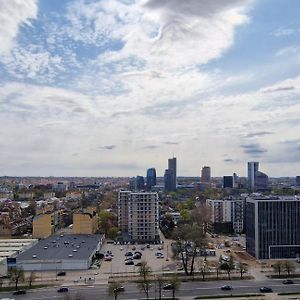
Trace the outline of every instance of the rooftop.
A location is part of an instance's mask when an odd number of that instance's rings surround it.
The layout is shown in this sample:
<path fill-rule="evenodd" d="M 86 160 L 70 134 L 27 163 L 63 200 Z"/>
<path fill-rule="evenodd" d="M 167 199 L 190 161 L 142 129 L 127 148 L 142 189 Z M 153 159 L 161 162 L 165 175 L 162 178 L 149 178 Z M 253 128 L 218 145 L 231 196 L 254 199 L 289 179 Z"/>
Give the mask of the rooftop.
<path fill-rule="evenodd" d="M 59 236 L 52 236 L 43 240 L 40 240 L 36 245 L 24 252 L 17 256 L 17 261 L 47 260 L 49 261 L 66 260 L 88 260 L 93 253 L 97 248 L 100 241 L 102 237 L 99 235 L 61 235 Z"/>

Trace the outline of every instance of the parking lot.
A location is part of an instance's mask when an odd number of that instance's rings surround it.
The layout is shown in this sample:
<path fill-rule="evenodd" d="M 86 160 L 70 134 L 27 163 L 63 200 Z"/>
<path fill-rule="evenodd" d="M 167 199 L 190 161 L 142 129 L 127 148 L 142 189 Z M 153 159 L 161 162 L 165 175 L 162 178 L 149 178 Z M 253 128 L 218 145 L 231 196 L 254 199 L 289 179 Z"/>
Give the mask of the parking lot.
<path fill-rule="evenodd" d="M 157 244 L 153 245 L 149 245 L 147 249 L 147 244 L 141 245 L 117 245 L 105 243 L 101 251 L 104 255 L 108 251 L 112 252 L 113 256 L 111 261 L 106 261 L 103 259 L 101 267 L 99 272 L 106 274 L 123 273 L 127 273 L 138 272 L 139 267 L 135 266 L 138 262 L 145 261 L 151 267 L 152 271 L 156 272 L 164 270 L 169 270 L 171 265 L 173 265 L 171 254 L 171 248 L 167 245 Z M 134 265 L 126 265 L 124 260 L 128 257 L 124 255 L 128 252 L 133 252 L 138 251 L 142 253 L 141 259 L 134 259 Z M 163 256 L 161 258 L 157 258 L 156 253 L 161 252 Z M 161 251 L 158 247 L 162 247 Z"/>

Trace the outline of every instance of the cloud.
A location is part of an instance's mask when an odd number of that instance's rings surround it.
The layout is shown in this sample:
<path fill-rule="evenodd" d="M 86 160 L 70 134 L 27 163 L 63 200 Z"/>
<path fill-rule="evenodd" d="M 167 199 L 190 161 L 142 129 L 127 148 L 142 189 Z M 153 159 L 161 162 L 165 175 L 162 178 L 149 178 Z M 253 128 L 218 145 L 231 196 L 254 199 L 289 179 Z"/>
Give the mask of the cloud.
<path fill-rule="evenodd" d="M 261 92 L 266 93 L 270 93 L 279 92 L 290 91 L 295 90 L 295 87 L 293 86 L 281 86 L 283 87 L 278 87 L 271 89 L 265 89 Z"/>
<path fill-rule="evenodd" d="M 156 149 L 159 147 L 156 145 L 147 145 L 149 146 L 144 146 L 143 149 L 147 149 L 152 150 L 152 149 Z"/>
<path fill-rule="evenodd" d="M 240 146 L 242 147 L 240 148 L 243 148 L 245 153 L 248 154 L 256 156 L 258 156 L 264 153 L 269 152 L 267 150 L 263 148 L 258 144 L 245 144 Z"/>
<path fill-rule="evenodd" d="M 225 161 L 223 162 L 233 162 L 233 159 L 227 158 L 223 160 Z"/>
<path fill-rule="evenodd" d="M 245 138 L 249 138 L 262 136 L 269 135 L 273 134 L 273 132 L 263 131 L 259 132 L 256 132 L 250 133 L 244 136 Z"/>
<path fill-rule="evenodd" d="M 164 144 L 169 145 L 178 145 L 181 143 L 179 142 L 174 142 L 166 141 L 168 142 L 164 142 Z"/>
<path fill-rule="evenodd" d="M 276 29 L 276 30 L 272 32 L 272 35 L 276 37 L 284 37 L 293 35 L 299 31 L 298 29 L 292 28 L 280 28 Z"/>
<path fill-rule="evenodd" d="M 26 25 L 30 25 L 30 20 L 36 18 L 38 10 L 37 4 L 37 0 L 28 0 L 24 1 L 14 0 L 2 0 L 0 3 L 0 26 L 1 30 L 0 39 L 0 56 L 9 52 L 13 47 L 21 26 Z"/>
<path fill-rule="evenodd" d="M 107 146 L 102 146 L 98 148 L 100 149 L 109 150 L 113 150 L 118 146 L 114 145 L 105 145 Z"/>

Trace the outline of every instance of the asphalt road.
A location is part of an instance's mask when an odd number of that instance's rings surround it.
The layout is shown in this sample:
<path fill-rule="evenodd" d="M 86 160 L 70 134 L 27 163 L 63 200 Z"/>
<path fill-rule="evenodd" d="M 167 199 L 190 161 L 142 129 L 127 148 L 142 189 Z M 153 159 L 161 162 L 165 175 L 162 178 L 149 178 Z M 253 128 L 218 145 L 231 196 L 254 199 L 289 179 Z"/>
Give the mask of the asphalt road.
<path fill-rule="evenodd" d="M 293 285 L 286 285 L 282 284 L 282 280 L 270 280 L 261 282 L 253 281 L 244 281 L 234 281 L 204 282 L 186 282 L 181 284 L 180 290 L 176 295 L 180 297 L 187 296 L 212 295 L 219 294 L 229 294 L 254 293 L 258 293 L 260 287 L 264 286 L 271 287 L 274 292 L 287 292 L 300 291 L 300 280 L 295 280 Z M 29 291 L 26 295 L 13 296 L 12 293 L 0 293 L 0 299 L 5 298 L 36 300 L 49 299 L 64 299 L 64 294 L 57 292 L 57 288 L 48 288 L 46 289 L 42 289 Z M 87 300 L 99 299 L 104 300 L 114 299 L 107 295 L 107 285 L 98 285 L 96 286 L 70 287 L 68 294 L 73 295 L 80 294 Z M 119 295 L 118 299 L 126 299 L 131 300 L 136 299 L 145 298 L 145 294 L 138 290 L 136 285 L 132 283 L 124 285 L 126 291 Z M 220 287 L 226 284 L 233 286 L 233 291 L 222 291 Z M 163 291 L 163 296 L 171 296 L 171 291 Z M 151 294 L 151 297 L 155 297 L 154 288 Z M 155 296 L 158 296 L 157 291 Z"/>

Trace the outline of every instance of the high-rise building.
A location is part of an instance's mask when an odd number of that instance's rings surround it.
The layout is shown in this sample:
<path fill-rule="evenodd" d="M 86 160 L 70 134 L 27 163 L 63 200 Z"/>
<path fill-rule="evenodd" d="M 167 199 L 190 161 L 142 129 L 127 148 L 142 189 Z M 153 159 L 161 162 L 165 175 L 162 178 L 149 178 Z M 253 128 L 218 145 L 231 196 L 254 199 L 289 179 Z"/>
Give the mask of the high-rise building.
<path fill-rule="evenodd" d="M 151 192 L 140 192 L 120 191 L 119 193 L 118 202 L 119 206 L 118 217 L 119 227 L 123 233 L 127 233 L 130 240 L 140 242 L 147 242 L 159 240 L 159 215 L 158 194 Z"/>
<path fill-rule="evenodd" d="M 267 189 L 268 185 L 268 176 L 262 172 L 259 171 L 259 162 L 248 162 L 248 189 L 253 192 Z"/>
<path fill-rule="evenodd" d="M 147 188 L 150 189 L 154 186 L 156 185 L 156 169 L 154 168 L 149 168 L 147 171 L 146 182 Z"/>
<path fill-rule="evenodd" d="M 299 229 L 300 211 L 300 196 L 286 196 L 282 197 L 276 196 L 252 196 L 247 198 L 246 203 L 246 248 L 248 253 L 258 259 L 272 259 L 295 258 L 300 256 L 300 233 Z"/>
<path fill-rule="evenodd" d="M 173 171 L 168 169 L 166 169 L 164 175 L 164 187 L 166 192 L 174 191 L 173 180 Z"/>
<path fill-rule="evenodd" d="M 145 184 L 144 177 L 142 176 L 138 176 L 136 177 L 135 188 L 137 190 L 143 190 L 145 188 Z"/>
<path fill-rule="evenodd" d="M 232 188 L 234 187 L 234 183 L 233 176 L 223 176 L 223 188 Z"/>
<path fill-rule="evenodd" d="M 300 176 L 296 176 L 296 186 L 300 186 Z"/>
<path fill-rule="evenodd" d="M 211 178 L 211 168 L 208 166 L 204 166 L 201 171 L 201 182 L 210 182 Z"/>
<path fill-rule="evenodd" d="M 170 173 L 172 177 L 172 191 L 175 191 L 177 186 L 177 164 L 176 157 L 175 157 L 168 159 L 168 170 L 172 171 Z"/>

